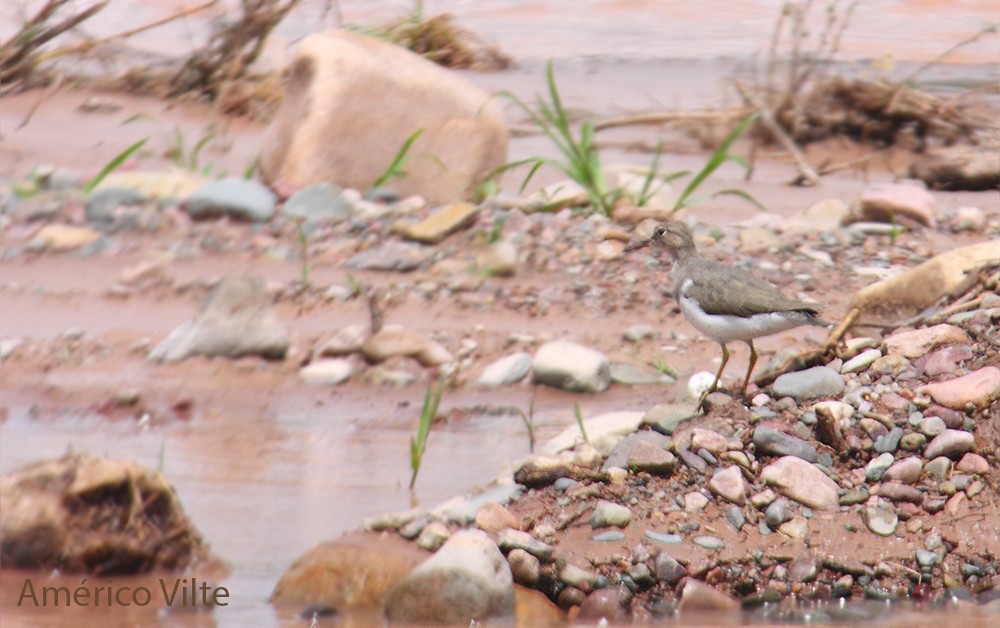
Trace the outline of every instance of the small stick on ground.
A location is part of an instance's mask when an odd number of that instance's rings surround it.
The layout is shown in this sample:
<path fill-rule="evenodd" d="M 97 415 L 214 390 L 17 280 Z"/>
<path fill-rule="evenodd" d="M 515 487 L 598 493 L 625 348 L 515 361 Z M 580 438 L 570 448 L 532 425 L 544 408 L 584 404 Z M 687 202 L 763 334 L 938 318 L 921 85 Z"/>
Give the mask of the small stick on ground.
<path fill-rule="evenodd" d="M 832 352 L 842 339 L 846 333 L 854 323 L 860 313 L 859 308 L 853 308 L 835 328 L 831 332 L 823 346 L 823 353 L 828 353 Z"/>

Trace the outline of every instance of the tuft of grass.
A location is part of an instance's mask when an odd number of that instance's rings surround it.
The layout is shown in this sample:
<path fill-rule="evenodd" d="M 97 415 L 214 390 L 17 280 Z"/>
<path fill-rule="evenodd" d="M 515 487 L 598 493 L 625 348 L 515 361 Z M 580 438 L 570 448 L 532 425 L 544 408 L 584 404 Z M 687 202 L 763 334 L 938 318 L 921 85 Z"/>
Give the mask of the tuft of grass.
<path fill-rule="evenodd" d="M 404 169 L 411 159 L 409 153 L 415 141 L 420 137 L 425 129 L 421 128 L 408 137 L 399 148 L 394 158 L 386 169 L 372 184 L 371 188 L 376 188 L 386 184 L 390 180 L 407 176 L 406 172 Z"/>
<path fill-rule="evenodd" d="M 117 169 L 147 142 L 148 138 L 143 139 L 131 145 L 113 158 L 101 169 L 99 173 L 84 185 L 83 189 L 84 193 L 89 193 L 95 189 L 106 177 Z"/>
<path fill-rule="evenodd" d="M 422 458 L 425 452 L 430 430 L 435 418 L 443 394 L 444 384 L 443 380 L 436 386 L 428 385 L 425 395 L 416 436 L 411 438 L 410 442 L 411 450 L 411 464 L 412 474 L 408 488 L 413 489 L 421 466 Z"/>
<path fill-rule="evenodd" d="M 540 96 L 536 97 L 536 104 L 534 109 L 511 92 L 505 90 L 498 93 L 519 107 L 531 120 L 556 146 L 564 159 L 560 160 L 537 156 L 504 165 L 492 174 L 498 175 L 512 168 L 528 164 L 532 166 L 520 187 L 522 192 L 542 165 L 552 167 L 560 171 L 580 186 L 585 192 L 592 207 L 606 216 L 611 215 L 615 202 L 622 197 L 621 189 L 608 189 L 599 153 L 594 138 L 595 128 L 593 122 L 588 120 L 583 122 L 577 135 L 571 127 L 569 117 L 563 105 L 554 74 L 552 60 L 547 63 L 546 74 L 549 101 Z"/>
<path fill-rule="evenodd" d="M 574 412 L 576 420 L 583 438 L 586 443 L 590 443 L 585 427 L 584 422 L 579 404 L 575 402 L 574 405 Z"/>

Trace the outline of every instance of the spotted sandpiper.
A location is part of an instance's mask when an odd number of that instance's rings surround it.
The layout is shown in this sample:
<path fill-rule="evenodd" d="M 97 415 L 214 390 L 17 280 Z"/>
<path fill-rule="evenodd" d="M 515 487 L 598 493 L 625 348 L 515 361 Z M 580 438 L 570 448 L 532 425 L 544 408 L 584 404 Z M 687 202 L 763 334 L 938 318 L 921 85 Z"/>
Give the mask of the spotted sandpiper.
<path fill-rule="evenodd" d="M 651 245 L 663 247 L 673 259 L 674 297 L 686 319 L 702 333 L 718 342 L 722 349 L 722 362 L 711 385 L 699 398 L 698 407 L 702 407 L 708 394 L 715 391 L 729 358 L 727 343 L 739 340 L 747 343 L 750 349 L 749 364 L 740 394 L 745 397 L 750 377 L 758 357 L 753 343 L 754 339 L 805 325 L 829 327 L 829 323 L 818 318 L 819 306 L 786 297 L 773 286 L 741 269 L 698 255 L 690 228 L 683 221 L 671 220 L 656 227 L 650 238 L 627 246 L 624 251 L 629 252 Z"/>

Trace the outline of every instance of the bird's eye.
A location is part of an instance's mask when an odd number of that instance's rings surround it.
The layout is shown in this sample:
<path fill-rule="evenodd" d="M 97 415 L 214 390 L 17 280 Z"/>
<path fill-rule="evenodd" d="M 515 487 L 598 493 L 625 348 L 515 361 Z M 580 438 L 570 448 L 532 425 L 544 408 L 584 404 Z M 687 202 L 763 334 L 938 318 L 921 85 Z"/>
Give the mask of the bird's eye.
<path fill-rule="evenodd" d="M 653 233 L 654 237 L 659 238 L 663 236 L 665 232 L 664 228 L 662 226 L 656 228 Z"/>

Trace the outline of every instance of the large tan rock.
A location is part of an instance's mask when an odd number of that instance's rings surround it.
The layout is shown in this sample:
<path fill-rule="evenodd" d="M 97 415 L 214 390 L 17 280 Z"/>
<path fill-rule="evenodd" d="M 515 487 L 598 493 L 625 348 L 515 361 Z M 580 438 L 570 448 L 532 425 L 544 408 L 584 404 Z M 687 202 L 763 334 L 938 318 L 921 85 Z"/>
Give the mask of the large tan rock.
<path fill-rule="evenodd" d="M 940 254 L 912 269 L 864 288 L 855 295 L 848 309 L 858 307 L 862 312 L 857 320 L 877 324 L 890 323 L 910 317 L 931 306 L 941 297 L 958 289 L 967 278 L 967 274 L 983 265 L 1000 259 L 1000 240 L 994 240 L 960 248 Z"/>
<path fill-rule="evenodd" d="M 315 34 L 302 41 L 290 68 L 285 99 L 264 140 L 260 157 L 260 172 L 264 181 L 297 187 L 324 181 L 365 191 L 386 170 L 407 138 L 422 128 L 423 132 L 411 148 L 405 176 L 389 182 L 402 194 L 421 194 L 433 205 L 464 199 L 489 173 L 506 161 L 508 134 L 499 104 L 484 91 L 458 75 L 397 46 L 351 32 L 336 30 Z"/>

